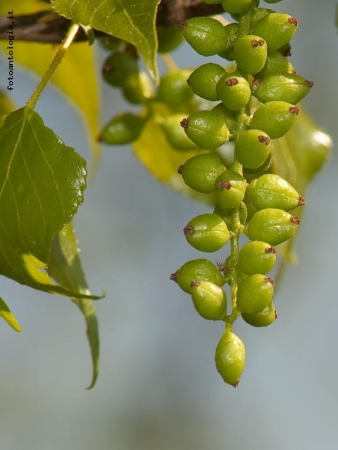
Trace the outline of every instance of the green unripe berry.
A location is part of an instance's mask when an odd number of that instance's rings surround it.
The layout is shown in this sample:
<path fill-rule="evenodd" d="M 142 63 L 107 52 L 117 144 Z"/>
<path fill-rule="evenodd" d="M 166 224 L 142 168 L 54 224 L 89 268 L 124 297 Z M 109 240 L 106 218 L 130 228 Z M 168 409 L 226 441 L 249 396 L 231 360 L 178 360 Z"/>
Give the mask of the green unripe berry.
<path fill-rule="evenodd" d="M 218 114 L 220 114 L 221 117 L 224 121 L 231 135 L 229 139 L 233 138 L 234 135 L 236 131 L 237 118 L 235 112 L 227 108 L 222 103 L 217 104 L 212 110 L 214 112 Z"/>
<path fill-rule="evenodd" d="M 115 87 L 123 87 L 129 77 L 134 75 L 138 73 L 138 61 L 134 56 L 127 53 L 117 52 L 109 56 L 105 61 L 103 65 L 102 71 L 103 79 L 109 84 Z"/>
<path fill-rule="evenodd" d="M 245 179 L 249 182 L 254 179 L 258 177 L 264 172 L 265 172 L 271 167 L 272 163 L 272 157 L 271 152 L 270 154 L 267 159 L 266 159 L 262 165 L 255 169 L 250 169 L 245 167 L 243 168 L 243 172 L 245 175 Z"/>
<path fill-rule="evenodd" d="M 169 53 L 176 49 L 183 41 L 184 39 L 179 25 L 175 25 L 168 27 L 156 26 L 158 42 L 158 52 L 162 54 L 165 53 Z"/>
<path fill-rule="evenodd" d="M 167 104 L 172 107 L 175 107 L 183 105 L 189 102 L 192 98 L 194 94 L 187 84 L 187 79 L 192 72 L 189 70 L 179 70 L 181 71 L 170 72 L 161 77 L 160 82 L 158 87 L 157 96 L 158 100 Z"/>
<path fill-rule="evenodd" d="M 251 35 L 247 35 L 239 39 L 238 39 L 234 49 L 236 62 L 239 69 L 244 73 L 250 74 L 254 74 L 262 70 L 266 62 L 267 58 L 267 46 L 265 41 L 259 36 Z"/>
<path fill-rule="evenodd" d="M 272 269 L 276 262 L 276 249 L 269 244 L 265 242 L 259 241 L 251 241 L 244 245 L 240 251 L 239 256 L 239 262 L 238 266 L 240 271 L 247 275 L 261 274 L 265 275 Z"/>
<path fill-rule="evenodd" d="M 290 61 L 278 51 L 269 51 L 266 63 L 264 67 L 256 76 L 263 79 L 270 75 L 277 74 L 288 73 L 292 74 L 295 73 L 294 69 Z"/>
<path fill-rule="evenodd" d="M 122 113 L 113 117 L 105 126 L 101 132 L 98 140 L 101 142 L 112 145 L 121 145 L 128 144 L 136 140 L 140 135 L 145 124 L 147 119 L 135 114 L 131 113 Z"/>
<path fill-rule="evenodd" d="M 181 126 L 183 127 L 186 134 L 194 143 L 202 149 L 209 150 L 214 150 L 229 140 L 229 132 L 224 121 L 220 115 L 212 111 L 197 111 L 181 121 Z"/>
<path fill-rule="evenodd" d="M 229 61 L 233 61 L 235 58 L 234 50 L 238 35 L 239 25 L 238 23 L 233 23 L 226 25 L 224 28 L 226 32 L 227 44 L 225 48 L 222 52 L 219 53 L 219 56 L 228 60 Z"/>
<path fill-rule="evenodd" d="M 248 9 L 253 5 L 253 1 L 251 0 L 222 0 L 222 6 L 225 12 L 232 14 L 240 14 L 244 12 Z"/>
<path fill-rule="evenodd" d="M 163 130 L 168 141 L 176 150 L 185 151 L 189 150 L 196 149 L 195 144 L 189 139 L 184 130 L 180 124 L 182 120 L 182 114 L 174 114 L 167 117 L 162 125 Z"/>
<path fill-rule="evenodd" d="M 281 101 L 271 101 L 260 106 L 254 113 L 250 122 L 250 127 L 265 131 L 272 139 L 276 139 L 282 137 L 293 125 L 299 112 L 299 108 L 289 103 Z"/>
<path fill-rule="evenodd" d="M 270 4 L 277 3 L 283 0 L 264 0 L 265 2 Z"/>
<path fill-rule="evenodd" d="M 271 301 L 271 303 L 262 311 L 258 313 L 254 314 L 242 313 L 241 315 L 244 321 L 250 325 L 256 327 L 263 327 L 268 326 L 274 322 L 277 317 L 277 315 L 273 301 Z"/>
<path fill-rule="evenodd" d="M 249 276 L 242 280 L 238 287 L 237 296 L 237 306 L 242 313 L 255 314 L 262 311 L 271 303 L 274 290 L 274 284 L 272 279 L 261 274 L 255 274 Z"/>
<path fill-rule="evenodd" d="M 226 383 L 236 387 L 238 384 L 245 367 L 245 346 L 239 337 L 232 332 L 226 331 L 220 340 L 216 348 L 215 357 L 215 361 L 217 370 Z"/>
<path fill-rule="evenodd" d="M 185 162 L 184 165 L 180 166 L 179 171 L 186 185 L 187 185 L 196 191 L 202 193 L 210 193 L 214 191 L 215 182 L 218 176 L 226 170 L 225 166 L 217 155 L 211 153 L 209 154 L 203 154 L 194 156 Z"/>
<path fill-rule="evenodd" d="M 299 218 L 295 217 L 281 209 L 270 208 L 266 208 L 255 213 L 252 217 L 247 226 L 246 233 L 250 240 L 257 240 L 269 243 L 271 245 L 277 245 L 288 240 L 294 236 L 298 228 L 300 222 Z"/>
<path fill-rule="evenodd" d="M 204 318 L 208 320 L 219 320 L 226 312 L 227 302 L 227 298 L 226 294 L 222 288 L 213 283 L 209 281 L 193 281 L 191 288 L 191 294 L 194 306 L 197 312 Z"/>
<path fill-rule="evenodd" d="M 247 190 L 247 194 L 254 206 L 259 210 L 267 208 L 274 208 L 281 209 L 285 211 L 289 211 L 305 204 L 304 200 L 292 186 L 283 178 L 274 174 L 266 174 L 250 182 Z"/>
<path fill-rule="evenodd" d="M 253 33 L 259 36 L 265 40 L 267 44 L 269 50 L 278 50 L 290 41 L 294 35 L 297 29 L 298 23 L 297 19 L 287 14 L 283 13 L 272 13 L 267 15 L 258 21 L 255 25 L 253 29 Z"/>
<path fill-rule="evenodd" d="M 128 78 L 123 86 L 122 91 L 124 98 L 128 101 L 133 104 L 141 104 L 145 102 L 153 96 L 153 87 L 150 79 L 146 72 L 140 72 L 132 75 Z"/>
<path fill-rule="evenodd" d="M 188 84 L 193 92 L 200 97 L 206 99 L 210 101 L 215 101 L 219 99 L 216 90 L 216 86 L 221 77 L 226 73 L 224 68 L 217 64 L 213 63 L 207 63 L 197 68 L 190 76 L 187 81 Z"/>
<path fill-rule="evenodd" d="M 245 78 L 237 76 L 233 76 L 226 74 L 217 82 L 216 90 L 218 97 L 222 102 L 228 109 L 236 111 L 246 106 L 250 100 L 251 96 L 251 90 L 250 86 L 248 82 Z"/>
<path fill-rule="evenodd" d="M 253 94 L 260 102 L 264 103 L 272 101 L 283 101 L 294 104 L 298 103 L 301 100 L 308 94 L 314 82 L 309 81 L 298 75 L 284 73 L 286 74 L 273 74 L 261 79 L 255 79 L 252 83 Z"/>
<path fill-rule="evenodd" d="M 183 291 L 191 294 L 191 285 L 192 281 L 209 281 L 221 287 L 225 284 L 225 279 L 218 269 L 213 263 L 206 259 L 198 259 L 189 261 L 183 265 L 183 266 L 170 276 L 170 279 L 176 282 Z"/>
<path fill-rule="evenodd" d="M 221 217 L 215 214 L 207 213 L 198 216 L 191 220 L 184 228 L 183 232 L 188 243 L 198 250 L 212 253 L 222 248 L 230 238 L 228 229 L 226 224 Z"/>
<path fill-rule="evenodd" d="M 187 20 L 180 25 L 185 39 L 196 52 L 204 56 L 210 56 L 215 55 L 224 51 L 227 45 L 227 33 L 224 26 L 218 20 L 207 17 L 196 17 Z"/>
<path fill-rule="evenodd" d="M 100 44 L 105 50 L 112 51 L 119 49 L 122 45 L 124 41 L 117 37 L 109 35 L 104 35 L 98 39 Z"/>
<path fill-rule="evenodd" d="M 251 19 L 251 25 L 253 29 L 255 25 L 260 19 L 261 19 L 267 15 L 275 11 L 271 10 L 273 9 L 261 8 L 256 8 L 252 10 Z"/>
<path fill-rule="evenodd" d="M 239 163 L 243 165 L 246 168 L 252 169 L 256 169 L 260 167 L 267 159 L 271 152 L 271 141 L 269 136 L 265 132 L 255 129 L 247 130 L 240 134 L 239 135 L 235 142 L 235 156 Z"/>
<path fill-rule="evenodd" d="M 239 207 L 244 198 L 245 193 L 247 184 L 243 177 L 239 173 L 228 170 L 219 176 L 215 183 L 216 203 L 222 208 L 228 209 L 235 208 Z"/>

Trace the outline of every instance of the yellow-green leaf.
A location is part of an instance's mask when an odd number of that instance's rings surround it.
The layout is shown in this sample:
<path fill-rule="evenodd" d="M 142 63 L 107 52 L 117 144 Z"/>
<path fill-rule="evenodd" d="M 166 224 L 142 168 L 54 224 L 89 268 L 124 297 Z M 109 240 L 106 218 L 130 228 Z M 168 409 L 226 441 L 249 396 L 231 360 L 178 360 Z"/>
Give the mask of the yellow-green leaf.
<path fill-rule="evenodd" d="M 4 300 L 0 297 L 0 317 L 4 319 L 6 321 L 8 325 L 12 327 L 15 331 L 20 332 L 22 331 L 18 321 L 7 305 Z"/>

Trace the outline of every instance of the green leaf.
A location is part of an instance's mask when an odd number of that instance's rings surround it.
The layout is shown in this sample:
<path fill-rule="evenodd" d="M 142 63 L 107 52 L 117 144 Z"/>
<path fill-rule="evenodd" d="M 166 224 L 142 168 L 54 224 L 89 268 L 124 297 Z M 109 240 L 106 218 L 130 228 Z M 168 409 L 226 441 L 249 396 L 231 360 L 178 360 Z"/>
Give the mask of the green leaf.
<path fill-rule="evenodd" d="M 157 7 L 161 0 L 108 0 L 84 0 L 80 1 L 68 0 L 53 0 L 52 5 L 57 12 L 73 21 L 82 25 L 91 27 L 122 39 L 134 45 L 141 54 L 143 58 L 144 62 L 152 77 L 157 83 L 158 77 L 158 71 L 156 63 L 157 39 L 155 25 Z"/>
<path fill-rule="evenodd" d="M 51 277 L 71 291 L 81 294 L 91 295 L 83 273 L 78 253 L 77 241 L 71 224 L 67 224 L 54 238 L 48 266 L 48 272 Z M 70 298 L 79 308 L 85 319 L 87 327 L 87 337 L 89 342 L 91 353 L 93 370 L 91 383 L 88 389 L 92 388 L 97 380 L 99 369 L 99 341 L 98 322 L 93 302 L 87 298 Z"/>
<path fill-rule="evenodd" d="M 20 326 L 16 318 L 7 305 L 4 300 L 0 297 L 0 317 L 4 319 L 7 323 L 8 325 L 12 327 L 15 331 L 20 332 L 22 331 Z"/>
<path fill-rule="evenodd" d="M 83 199 L 83 194 L 86 184 L 86 161 L 70 147 L 66 146 L 52 130 L 46 127 L 38 114 L 26 106 L 2 118 L 0 127 L 0 273 L 18 282 L 43 291 L 68 295 L 77 295 L 60 286 L 55 285 L 46 272 L 52 238 L 72 219 Z"/>

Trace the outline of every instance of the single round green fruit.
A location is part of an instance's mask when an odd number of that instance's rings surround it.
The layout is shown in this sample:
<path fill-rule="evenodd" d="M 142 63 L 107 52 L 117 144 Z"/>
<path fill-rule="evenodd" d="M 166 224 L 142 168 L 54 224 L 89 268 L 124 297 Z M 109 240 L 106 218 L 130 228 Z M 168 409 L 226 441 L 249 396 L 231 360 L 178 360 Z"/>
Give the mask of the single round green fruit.
<path fill-rule="evenodd" d="M 282 101 L 272 101 L 262 105 L 256 110 L 251 119 L 250 123 L 250 127 L 265 131 L 273 140 L 281 137 L 289 131 L 293 125 L 300 111 L 299 108 L 289 103 Z"/>
<path fill-rule="evenodd" d="M 271 245 L 277 245 L 288 240 L 294 236 L 300 223 L 300 219 L 280 209 L 270 208 L 266 208 L 255 213 L 252 217 L 247 226 L 246 233 L 250 240 L 257 240 L 269 243 Z"/>
<path fill-rule="evenodd" d="M 215 357 L 215 361 L 217 370 L 226 383 L 236 387 L 238 384 L 245 367 L 245 346 L 239 337 L 235 334 L 229 331 L 226 331 L 220 340 L 216 348 Z"/>
<path fill-rule="evenodd" d="M 250 8 L 253 4 L 253 0 L 222 0 L 222 6 L 225 12 L 232 14 L 240 14 L 244 12 Z"/>
<path fill-rule="evenodd" d="M 123 87 L 126 82 L 131 76 L 135 76 L 138 72 L 138 61 L 136 57 L 128 53 L 120 52 L 115 52 L 106 59 L 103 65 L 102 70 L 103 79 L 112 86 L 117 87 Z"/>
<path fill-rule="evenodd" d="M 178 71 L 170 72 L 161 77 L 160 82 L 158 87 L 157 96 L 158 100 L 169 105 L 171 107 L 175 107 L 183 105 L 189 102 L 192 98 L 194 94 L 188 85 L 187 80 L 192 71 L 189 70 L 182 70 Z"/>
<path fill-rule="evenodd" d="M 180 124 L 180 123 L 185 115 L 179 114 L 174 114 L 166 117 L 165 121 L 162 125 L 162 128 L 169 143 L 177 150 L 184 151 L 188 151 L 197 148 L 193 142 L 189 139 L 184 130 Z"/>
<path fill-rule="evenodd" d="M 251 96 L 251 89 L 249 83 L 244 77 L 234 76 L 227 74 L 221 77 L 216 86 L 216 90 L 218 97 L 222 102 L 224 106 L 231 110 L 236 111 L 243 108 L 247 105 L 250 100 Z"/>
<path fill-rule="evenodd" d="M 187 136 L 198 146 L 202 149 L 209 150 L 213 150 L 224 144 L 229 138 L 229 132 L 224 121 L 220 115 L 212 111 L 197 111 L 181 121 L 181 124 Z"/>
<path fill-rule="evenodd" d="M 242 176 L 236 172 L 228 170 L 219 176 L 216 180 L 215 185 L 216 201 L 218 205 L 222 208 L 228 209 L 235 208 L 239 207 L 244 198 L 247 184 Z"/>
<path fill-rule="evenodd" d="M 133 113 L 122 113 L 113 117 L 104 127 L 100 134 L 98 139 L 100 142 L 112 145 L 123 145 L 128 144 L 136 140 L 140 135 L 142 131 L 147 119 Z"/>
<path fill-rule="evenodd" d="M 180 166 L 179 171 L 186 185 L 198 192 L 203 193 L 210 193 L 214 191 L 215 182 L 218 176 L 226 170 L 225 166 L 217 155 L 211 153 L 209 154 L 203 154 L 194 156 L 185 162 L 184 165 Z"/>
<path fill-rule="evenodd" d="M 250 183 L 247 190 L 247 194 L 254 205 L 259 210 L 269 208 L 274 208 L 281 209 L 285 211 L 289 211 L 305 204 L 304 198 L 299 195 L 298 193 L 286 180 L 279 176 L 274 174 L 265 174 Z"/>
<path fill-rule="evenodd" d="M 278 50 L 290 41 L 293 37 L 297 30 L 298 23 L 297 19 L 287 14 L 283 13 L 272 13 L 267 15 L 258 21 L 255 25 L 253 29 L 253 33 L 259 36 L 265 40 L 267 44 L 269 50 Z"/>
<path fill-rule="evenodd" d="M 153 96 L 153 87 L 151 81 L 147 73 L 143 72 L 136 73 L 130 76 L 126 81 L 122 88 L 122 93 L 125 99 L 129 102 L 133 104 L 140 104 L 144 103 L 148 100 Z"/>
<path fill-rule="evenodd" d="M 206 99 L 210 101 L 214 101 L 219 100 L 216 90 L 216 86 L 221 77 L 226 73 L 224 68 L 218 64 L 212 63 L 208 63 L 198 67 L 190 76 L 187 81 L 188 85 L 195 94 L 202 98 Z"/>
<path fill-rule="evenodd" d="M 188 243 L 198 250 L 212 253 L 222 248 L 230 238 L 228 229 L 226 224 L 221 217 L 215 214 L 207 213 L 198 216 L 191 220 L 184 228 L 183 232 Z"/>
<path fill-rule="evenodd" d="M 226 294 L 222 288 L 213 283 L 209 281 L 193 281 L 191 288 L 191 294 L 194 306 L 197 312 L 204 318 L 208 320 L 218 320 L 222 318 L 226 313 L 227 302 L 227 298 Z"/>
<path fill-rule="evenodd" d="M 238 39 L 234 49 L 236 62 L 239 69 L 244 73 L 250 74 L 254 74 L 262 70 L 266 62 L 267 58 L 267 46 L 265 41 L 260 36 L 252 35 L 247 35 L 239 39 Z"/>
<path fill-rule="evenodd" d="M 261 274 L 265 275 L 272 269 L 276 262 L 276 249 L 269 244 L 265 242 L 259 241 L 252 241 L 245 244 L 240 251 L 239 256 L 239 264 L 238 266 L 240 271 L 247 275 Z"/>
<path fill-rule="evenodd" d="M 117 37 L 106 34 L 99 38 L 99 42 L 102 47 L 106 50 L 110 51 L 114 51 L 120 48 L 124 42 L 124 41 Z"/>
<path fill-rule="evenodd" d="M 270 325 L 274 322 L 277 317 L 277 315 L 273 301 L 271 301 L 269 305 L 262 311 L 258 313 L 254 314 L 242 313 L 241 315 L 244 321 L 250 325 L 256 327 L 265 327 Z"/>
<path fill-rule="evenodd" d="M 266 161 L 269 156 L 271 152 L 271 141 L 269 136 L 265 132 L 255 129 L 247 130 L 240 134 L 237 138 L 235 142 L 235 156 L 239 163 L 243 165 L 246 168 L 252 169 L 256 169 L 260 167 Z"/>
<path fill-rule="evenodd" d="M 224 26 L 218 20 L 207 17 L 196 17 L 187 20 L 181 24 L 182 33 L 185 39 L 196 52 L 204 56 L 211 56 L 220 53 L 226 49 L 227 43 L 227 33 Z"/>
<path fill-rule="evenodd" d="M 158 52 L 162 54 L 169 53 L 176 49 L 183 41 L 184 39 L 179 25 L 174 25 L 168 27 L 158 26 L 156 27 L 158 42 Z"/>
<path fill-rule="evenodd" d="M 170 279 L 176 282 L 183 291 L 191 294 L 191 285 L 192 281 L 209 281 L 221 287 L 225 284 L 225 279 L 218 269 L 213 263 L 206 259 L 197 259 L 189 261 L 183 265 L 175 273 L 171 274 Z"/>
<path fill-rule="evenodd" d="M 255 274 L 249 276 L 242 280 L 238 287 L 237 296 L 237 306 L 242 313 L 256 314 L 262 311 L 271 303 L 274 290 L 274 283 L 272 279 L 261 274 Z"/>

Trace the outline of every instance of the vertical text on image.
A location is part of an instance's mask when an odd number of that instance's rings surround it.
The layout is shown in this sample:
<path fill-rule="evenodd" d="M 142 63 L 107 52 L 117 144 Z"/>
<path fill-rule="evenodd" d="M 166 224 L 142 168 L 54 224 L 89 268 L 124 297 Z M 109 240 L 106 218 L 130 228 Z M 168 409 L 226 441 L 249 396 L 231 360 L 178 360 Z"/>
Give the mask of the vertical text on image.
<path fill-rule="evenodd" d="M 8 52 L 8 59 L 9 63 L 8 68 L 9 68 L 8 73 L 8 81 L 7 90 L 12 91 L 14 88 L 14 63 L 13 65 L 14 59 L 14 11 L 12 10 L 8 11 L 8 15 L 7 18 L 9 19 L 8 32 L 7 30 L 8 36 L 8 44 L 7 48 Z"/>

